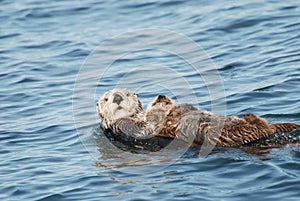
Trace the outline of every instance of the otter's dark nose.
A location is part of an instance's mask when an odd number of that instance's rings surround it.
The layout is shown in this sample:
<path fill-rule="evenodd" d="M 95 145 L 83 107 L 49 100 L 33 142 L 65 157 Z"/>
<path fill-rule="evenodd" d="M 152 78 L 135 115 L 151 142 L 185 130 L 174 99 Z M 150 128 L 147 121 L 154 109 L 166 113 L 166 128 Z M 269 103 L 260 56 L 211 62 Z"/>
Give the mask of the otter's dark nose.
<path fill-rule="evenodd" d="M 159 95 L 158 98 L 158 100 L 165 99 L 167 97 L 164 95 Z"/>
<path fill-rule="evenodd" d="M 123 100 L 123 99 L 120 95 L 116 94 L 113 99 L 113 103 L 117 103 L 119 105 Z"/>

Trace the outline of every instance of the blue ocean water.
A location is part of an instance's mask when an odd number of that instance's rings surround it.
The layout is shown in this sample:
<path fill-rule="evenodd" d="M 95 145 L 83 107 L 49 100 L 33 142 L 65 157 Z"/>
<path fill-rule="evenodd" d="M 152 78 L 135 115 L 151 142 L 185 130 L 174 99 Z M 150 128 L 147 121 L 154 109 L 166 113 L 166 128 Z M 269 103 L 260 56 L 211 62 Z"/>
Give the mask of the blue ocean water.
<path fill-rule="evenodd" d="M 249 150 L 227 149 L 205 156 L 199 156 L 189 151 L 173 162 L 172 154 L 167 155 L 146 157 L 140 154 L 114 153 L 106 147 L 108 141 L 100 134 L 94 102 L 106 91 L 114 87 L 120 82 L 131 81 L 131 88 L 134 84 L 145 107 L 158 93 L 173 93 L 165 87 L 159 87 L 161 79 L 169 78 L 171 85 L 185 97 L 188 92 L 182 87 L 180 79 L 171 79 L 170 72 L 161 66 L 170 67 L 175 71 L 182 73 L 197 96 L 197 105 L 202 109 L 211 110 L 210 90 L 197 74 L 192 72 L 185 61 L 167 52 L 157 52 L 149 50 L 122 55 L 98 82 L 94 83 L 90 79 L 86 79 L 87 86 L 93 86 L 93 93 L 89 93 L 88 89 L 80 88 L 79 95 L 74 93 L 80 70 L 85 68 L 95 49 L 123 33 L 152 28 L 156 30 L 168 30 L 185 36 L 196 42 L 207 54 L 215 65 L 222 81 L 226 98 L 226 115 L 240 115 L 249 112 L 259 115 L 270 121 L 287 121 L 300 123 L 300 65 L 300 7 L 298 1 L 257 1 L 220 1 L 173 1 L 167 0 L 131 1 L 98 1 L 94 0 L 80 1 L 54 1 L 44 2 L 36 0 L 13 1 L 4 0 L 0 2 L 0 82 L 1 86 L 0 95 L 1 110 L 0 117 L 0 200 L 7 200 L 208 200 L 298 200 L 300 196 L 300 151 L 298 145 L 291 145 L 269 150 Z M 131 41 L 125 40 L 120 43 L 110 43 L 110 50 L 121 50 L 123 44 L 137 44 L 144 46 L 141 42 L 147 35 L 140 34 Z M 82 108 L 76 108 L 74 103 L 83 101 L 85 97 L 91 97 L 93 102 L 83 103 Z M 157 34 L 161 47 L 169 45 L 171 41 Z M 155 164 L 157 171 L 148 172 L 144 168 L 150 164 Z M 147 84 L 154 78 L 158 80 L 157 85 Z M 101 52 L 107 56 L 113 56 L 113 51 Z M 92 138 L 95 132 L 100 136 L 97 140 Z M 81 128 L 86 128 L 85 132 L 78 136 Z M 123 171 L 124 166 L 133 172 Z M 135 68 L 143 70 L 132 72 Z M 106 56 L 98 59 L 104 61 Z M 140 66 L 148 66 L 147 70 Z"/>

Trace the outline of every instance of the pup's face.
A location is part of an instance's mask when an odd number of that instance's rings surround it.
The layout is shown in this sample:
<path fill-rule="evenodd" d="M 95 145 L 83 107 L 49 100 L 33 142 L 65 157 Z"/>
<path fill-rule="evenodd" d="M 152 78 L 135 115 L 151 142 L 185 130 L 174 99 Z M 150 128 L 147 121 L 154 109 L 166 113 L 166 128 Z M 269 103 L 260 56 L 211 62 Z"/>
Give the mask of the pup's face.
<path fill-rule="evenodd" d="M 121 118 L 135 117 L 139 115 L 138 114 L 142 112 L 143 110 L 141 103 L 138 99 L 137 95 L 134 93 L 126 89 L 117 88 L 112 90 L 105 93 L 100 99 L 97 103 L 97 109 L 99 117 L 100 120 L 104 129 L 108 128 L 110 124 L 114 123 L 117 120 Z"/>
<path fill-rule="evenodd" d="M 163 95 L 158 95 L 147 107 L 147 111 L 146 109 L 147 114 L 152 114 L 157 112 L 158 113 L 165 113 L 167 115 L 168 112 L 174 107 L 175 107 L 175 103 L 172 99 L 168 97 Z"/>

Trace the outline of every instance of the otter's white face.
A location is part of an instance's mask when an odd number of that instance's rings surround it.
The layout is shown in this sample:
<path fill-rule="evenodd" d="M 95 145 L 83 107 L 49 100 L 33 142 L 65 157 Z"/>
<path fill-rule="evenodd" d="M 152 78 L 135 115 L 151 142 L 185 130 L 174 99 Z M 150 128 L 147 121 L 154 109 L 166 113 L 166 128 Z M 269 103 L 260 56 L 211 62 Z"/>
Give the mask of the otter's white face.
<path fill-rule="evenodd" d="M 137 95 L 134 93 L 126 89 L 117 88 L 112 90 L 105 93 L 100 99 L 97 103 L 97 109 L 99 117 L 100 120 L 104 129 L 107 129 L 111 125 L 117 120 L 121 118 L 123 118 L 136 117 L 141 118 L 140 116 L 144 114 L 144 112 L 141 103 L 138 99 Z"/>

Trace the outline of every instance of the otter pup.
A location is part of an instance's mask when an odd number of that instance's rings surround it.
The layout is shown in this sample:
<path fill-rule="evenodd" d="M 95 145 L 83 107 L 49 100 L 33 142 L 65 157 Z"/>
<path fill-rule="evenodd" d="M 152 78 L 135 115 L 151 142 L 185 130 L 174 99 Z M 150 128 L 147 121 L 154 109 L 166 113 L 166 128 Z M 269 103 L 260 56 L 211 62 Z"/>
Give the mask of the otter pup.
<path fill-rule="evenodd" d="M 279 123 L 269 124 L 264 120 L 254 115 L 245 116 L 245 119 L 232 116 L 218 116 L 206 111 L 201 111 L 191 105 L 176 106 L 173 100 L 165 96 L 158 96 L 153 102 L 148 105 L 146 112 L 143 110 L 141 102 L 138 99 L 136 94 L 125 89 L 113 89 L 102 96 L 97 104 L 97 109 L 102 126 L 105 131 L 108 131 L 119 140 L 125 142 L 131 146 L 152 150 L 158 150 L 168 144 L 171 140 L 175 138 L 189 143 L 202 144 L 205 139 L 210 143 L 220 146 L 231 147 L 239 147 L 269 136 L 277 132 L 284 132 L 291 131 L 295 129 L 300 129 L 300 125 L 291 123 Z"/>
<path fill-rule="evenodd" d="M 197 144 L 202 144 L 206 138 L 210 144 L 215 144 L 219 146 L 234 147 L 245 145 L 249 143 L 268 136 L 274 133 L 273 130 L 269 129 L 269 126 L 265 128 L 257 126 L 258 123 L 254 124 L 254 123 L 251 124 L 245 120 L 234 116 L 226 116 L 226 117 L 215 115 L 209 112 L 197 110 L 197 109 L 190 105 L 183 105 L 181 106 L 175 106 L 169 113 L 166 117 L 164 122 L 160 128 L 155 131 L 155 136 L 167 137 L 172 138 L 177 138 L 184 141 L 190 142 L 190 140 Z"/>

